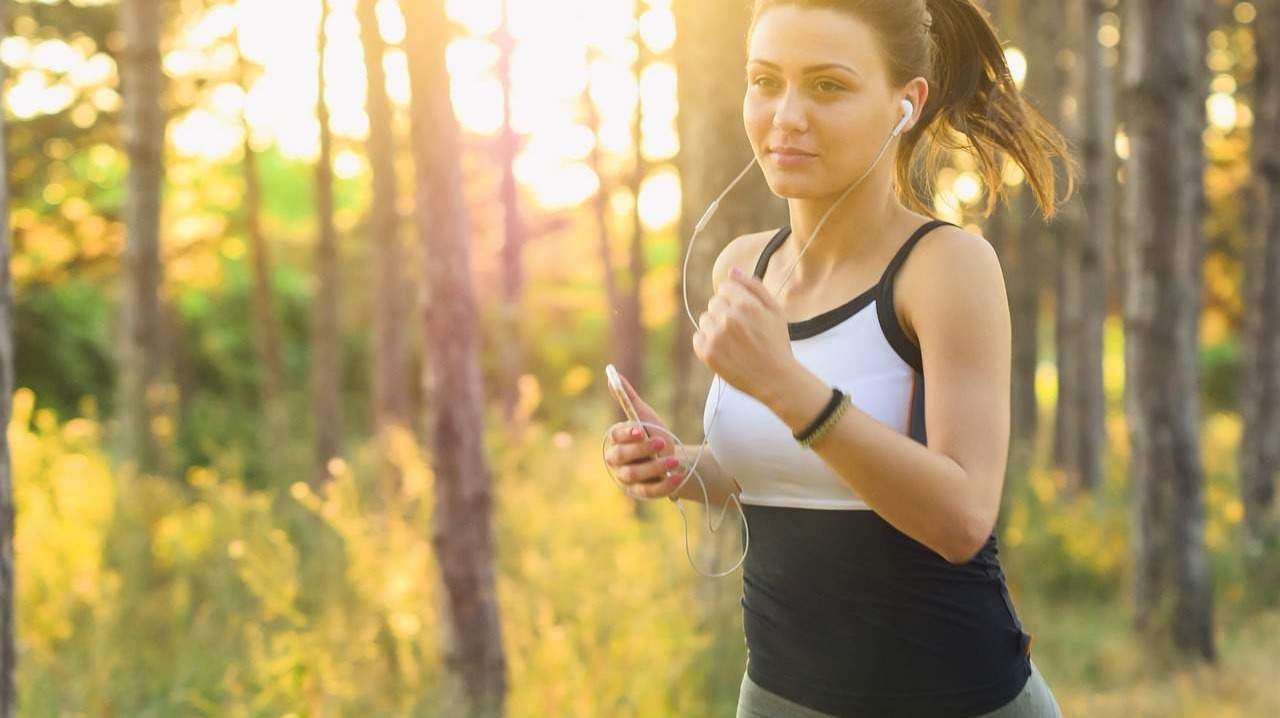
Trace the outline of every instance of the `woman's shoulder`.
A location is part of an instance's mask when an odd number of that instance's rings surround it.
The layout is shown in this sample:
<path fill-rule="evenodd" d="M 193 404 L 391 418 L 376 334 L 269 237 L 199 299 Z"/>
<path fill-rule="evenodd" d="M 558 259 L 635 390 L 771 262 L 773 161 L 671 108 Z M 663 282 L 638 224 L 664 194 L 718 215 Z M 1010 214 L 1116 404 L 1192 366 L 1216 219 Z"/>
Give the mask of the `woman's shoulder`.
<path fill-rule="evenodd" d="M 1003 272 L 998 254 L 988 239 L 963 227 L 947 224 L 933 228 L 914 248 L 898 272 L 894 295 L 899 320 L 910 339 L 918 344 L 915 316 L 929 307 L 956 301 L 961 295 L 974 294 L 975 289 L 992 289 L 1006 302 Z"/>
<path fill-rule="evenodd" d="M 731 267 L 736 266 L 749 275 L 754 271 L 756 262 L 769 240 L 778 233 L 781 227 L 772 229 L 741 235 L 728 242 L 714 261 L 712 277 L 713 292 L 717 291 L 721 281 L 726 278 Z"/>

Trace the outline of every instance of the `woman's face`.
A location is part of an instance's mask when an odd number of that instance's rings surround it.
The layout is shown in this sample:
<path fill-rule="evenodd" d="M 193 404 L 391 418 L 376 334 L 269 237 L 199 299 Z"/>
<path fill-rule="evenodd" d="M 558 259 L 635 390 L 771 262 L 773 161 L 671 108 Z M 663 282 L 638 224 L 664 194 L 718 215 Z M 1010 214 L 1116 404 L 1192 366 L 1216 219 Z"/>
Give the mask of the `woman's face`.
<path fill-rule="evenodd" d="M 900 118 L 902 91 L 891 90 L 878 44 L 869 26 L 850 14 L 826 8 L 806 8 L 784 5 L 768 9 L 758 18 L 749 39 L 743 117 L 747 135 L 773 193 L 786 198 L 822 197 L 840 194 L 866 170 Z M 801 156 L 780 154 L 774 149 L 785 145 L 809 154 Z M 881 161 L 892 160 L 891 148 Z"/>

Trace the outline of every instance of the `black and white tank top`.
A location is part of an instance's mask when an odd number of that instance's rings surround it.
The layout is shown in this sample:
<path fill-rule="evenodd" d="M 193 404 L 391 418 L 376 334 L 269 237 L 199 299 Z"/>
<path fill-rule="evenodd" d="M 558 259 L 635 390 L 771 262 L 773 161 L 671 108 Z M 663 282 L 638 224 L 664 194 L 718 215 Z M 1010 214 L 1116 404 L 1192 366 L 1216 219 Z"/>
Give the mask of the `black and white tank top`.
<path fill-rule="evenodd" d="M 745 563 L 742 605 L 750 676 L 758 685 L 803 705 L 838 716 L 974 716 L 1004 705 L 1021 690 L 1030 674 L 1030 635 L 1023 632 L 1006 587 L 993 532 L 980 552 L 965 565 L 955 565 L 886 522 L 813 452 L 798 445 L 789 428 L 763 404 L 717 379 L 711 386 L 704 412 L 704 432 L 711 421 L 719 391 L 719 413 L 706 438 L 716 462 L 742 486 L 741 499 L 751 538 Z M 794 355 L 807 369 L 849 395 L 854 405 L 886 425 L 926 445 L 924 377 L 920 351 L 898 323 L 892 301 L 894 279 L 912 249 L 928 232 L 949 222 L 934 219 L 916 230 L 896 253 L 877 284 L 830 311 L 788 325 Z M 791 233 L 785 226 L 764 247 L 753 274 L 762 280 L 772 255 Z"/>

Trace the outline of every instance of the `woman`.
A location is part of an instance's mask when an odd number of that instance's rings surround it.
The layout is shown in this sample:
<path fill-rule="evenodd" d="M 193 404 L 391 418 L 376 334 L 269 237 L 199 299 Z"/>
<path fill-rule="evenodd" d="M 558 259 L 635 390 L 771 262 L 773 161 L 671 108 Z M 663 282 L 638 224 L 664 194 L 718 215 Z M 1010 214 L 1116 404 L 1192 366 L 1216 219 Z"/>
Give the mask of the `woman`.
<path fill-rule="evenodd" d="M 932 189 L 916 190 L 912 177 L 931 181 L 942 147 L 970 146 L 987 187 L 1002 190 L 1002 155 L 1019 164 L 1045 218 L 1054 214 L 1053 157 L 1064 161 L 1070 195 L 1075 165 L 1060 134 L 1019 96 L 990 23 L 970 0 L 756 0 L 748 37 L 747 88 L 743 106 L 745 131 L 772 191 L 788 200 L 790 225 L 733 240 L 712 269 L 715 292 L 692 340 L 695 353 L 723 381 L 716 422 L 710 395 L 704 420 L 710 454 L 697 463 L 713 506 L 738 495 L 751 533 L 742 602 L 748 658 L 739 696 L 738 718 L 861 716 L 1061 716 L 1054 697 L 1030 657 L 1031 635 L 1023 631 L 1007 590 L 994 535 L 1010 432 L 1010 320 L 1002 271 L 992 246 L 976 235 L 928 216 Z M 705 501 L 700 487 L 683 479 L 691 453 L 661 437 L 645 440 L 626 422 L 611 426 L 606 461 L 632 496 Z M 642 421 L 663 424 L 657 414 L 624 383 Z M 875 163 L 886 137 L 894 163 Z M 905 131 L 893 134 L 905 101 Z"/>

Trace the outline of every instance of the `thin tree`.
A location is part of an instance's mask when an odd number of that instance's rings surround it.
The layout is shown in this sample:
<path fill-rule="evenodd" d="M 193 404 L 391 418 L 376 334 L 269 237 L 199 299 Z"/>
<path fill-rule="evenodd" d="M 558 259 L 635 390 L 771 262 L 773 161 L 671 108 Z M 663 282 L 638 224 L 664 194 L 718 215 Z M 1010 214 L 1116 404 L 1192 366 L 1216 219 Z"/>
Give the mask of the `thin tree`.
<path fill-rule="evenodd" d="M 1063 410 L 1058 416 L 1074 425 L 1062 435 L 1071 442 L 1062 447 L 1061 460 L 1071 488 L 1091 491 L 1101 484 L 1106 443 L 1103 374 L 1103 331 L 1107 308 L 1105 263 L 1113 238 L 1113 200 L 1116 190 L 1114 106 L 1112 100 L 1112 74 L 1105 62 L 1105 49 L 1099 41 L 1099 30 L 1106 7 L 1103 0 L 1079 0 L 1072 5 L 1081 15 L 1079 66 L 1083 77 L 1083 91 L 1078 99 L 1083 160 L 1085 172 L 1082 194 L 1083 217 L 1067 246 L 1071 252 L 1070 273 L 1063 277 L 1075 288 L 1067 293 L 1076 304 L 1069 313 L 1074 325 L 1067 335 L 1072 341 L 1061 348 L 1075 357 L 1073 376 L 1062 382 L 1058 399 Z"/>
<path fill-rule="evenodd" d="M 1081 348 L 1083 313 L 1083 297 L 1081 236 L 1087 232 L 1083 192 L 1068 201 L 1052 226 L 1052 234 L 1056 251 L 1056 270 L 1054 280 L 1054 339 L 1057 376 L 1057 400 L 1055 406 L 1053 464 L 1066 469 L 1079 442 L 1077 433 L 1081 426 L 1081 419 L 1075 414 L 1081 405 L 1073 399 L 1084 359 Z M 1060 125 L 1074 148 L 1079 148 L 1085 131 L 1082 113 L 1085 78 L 1081 49 L 1084 43 L 1083 10 L 1085 0 L 1068 0 L 1060 4 L 1036 4 L 1046 18 L 1041 24 L 1043 38 L 1051 37 L 1056 30 L 1062 37 L 1054 91 L 1059 100 L 1058 110 Z"/>
<path fill-rule="evenodd" d="M 608 316 L 609 354 L 613 361 L 639 391 L 641 365 L 634 355 L 638 320 L 638 289 L 632 275 L 620 283 L 613 254 L 613 242 L 609 219 L 611 213 L 609 197 L 615 182 L 606 170 L 607 164 L 602 150 L 600 115 L 591 94 L 590 82 L 581 97 L 587 125 L 595 138 L 589 156 L 589 165 L 598 179 L 598 188 L 591 202 L 592 217 L 596 233 L 596 242 L 600 256 L 605 294 L 605 304 Z M 643 499 L 632 499 L 632 510 L 636 517 L 643 518 L 649 514 L 650 508 Z M 588 46 L 584 57 L 589 67 L 601 54 L 597 48 Z M 621 410 L 617 410 L 617 419 L 624 420 Z M 635 272 L 634 261 L 630 269 Z"/>
<path fill-rule="evenodd" d="M 1130 434 L 1134 561 L 1133 621 L 1153 665 L 1172 659 L 1215 661 L 1210 584 L 1204 545 L 1203 471 L 1198 440 L 1197 330 L 1200 305 L 1199 277 L 1203 229 L 1201 141 L 1204 114 L 1199 65 L 1203 63 L 1205 37 L 1199 4 L 1193 0 L 1134 0 L 1125 6 L 1124 86 L 1131 151 L 1125 188 L 1125 321 L 1126 415 Z"/>
<path fill-rule="evenodd" d="M 632 116 L 632 170 L 628 184 L 633 199 L 631 215 L 632 223 L 628 264 L 620 314 L 618 321 L 619 327 L 616 359 L 619 367 L 628 377 L 637 392 L 645 391 L 647 387 L 644 359 L 646 339 L 642 323 L 641 288 L 646 271 L 644 252 L 645 231 L 640 210 L 640 191 L 650 167 L 643 154 L 643 114 L 644 100 L 641 83 L 643 72 L 653 59 L 640 31 L 642 18 L 646 4 L 636 0 L 634 12 L 634 30 L 633 39 L 637 49 L 633 75 L 637 86 L 636 104 Z"/>
<path fill-rule="evenodd" d="M 506 665 L 495 589 L 492 478 L 485 456 L 483 413 L 484 395 L 479 364 L 479 321 L 470 268 L 469 251 L 470 234 L 460 158 L 460 130 L 451 104 L 445 50 L 452 32 L 441 0 L 403 3 L 411 89 L 412 147 L 417 175 L 416 216 L 425 267 L 424 330 L 428 435 L 437 496 L 431 535 L 443 583 L 444 662 L 450 678 L 450 693 L 442 714 L 489 718 L 503 714 L 507 686 Z"/>
<path fill-rule="evenodd" d="M 257 153 L 251 141 L 251 125 L 242 113 L 243 147 L 243 172 L 245 183 L 243 207 L 245 232 L 249 241 L 256 347 L 260 368 L 264 414 L 264 426 L 260 446 L 263 456 L 267 458 L 269 467 L 274 468 L 275 457 L 285 437 L 284 379 L 271 283 L 272 265 L 270 246 L 262 227 L 262 193 L 258 170 Z M 251 86 L 252 65 L 241 55 L 239 63 L 239 83 L 246 94 Z"/>
<path fill-rule="evenodd" d="M 118 14 L 124 43 L 121 65 L 122 104 L 121 131 L 129 164 L 122 213 L 126 236 L 122 272 L 122 281 L 119 408 L 124 455 L 134 460 L 140 473 L 159 469 L 160 455 L 151 427 L 154 406 L 160 398 L 163 358 L 160 298 L 161 269 L 160 252 L 160 214 L 164 167 L 165 114 L 161 106 L 162 76 L 159 38 L 161 29 L 160 4 L 151 0 L 121 0 Z"/>
<path fill-rule="evenodd" d="M 1280 41 L 1280 0 L 1257 0 L 1254 30 L 1257 60 L 1254 72 L 1253 181 L 1254 200 L 1244 273 L 1244 307 L 1242 399 L 1243 431 L 1239 460 L 1242 502 L 1244 509 L 1244 552 L 1250 578 L 1250 592 L 1258 603 L 1280 601 L 1280 570 L 1276 564 L 1280 551 L 1280 528 L 1274 519 L 1276 484 L 1280 479 L 1280 447 L 1274 439 L 1280 435 Z"/>
<path fill-rule="evenodd" d="M 17 657 L 16 653 L 14 524 L 15 516 L 12 469 L 7 430 L 0 433 L 0 718 L 8 718 L 15 714 L 17 706 L 16 681 Z M 14 378 L 13 306 L 10 270 L 11 251 L 8 221 L 0 223 L 0 427 L 8 427 L 11 419 Z M 4 113 L 0 111 L 0 177 L 8 177 L 7 138 Z M 0 216 L 9 217 L 9 184 L 0 182 Z M 0 41 L 7 33 L 9 19 L 7 3 L 0 3 Z M 0 87 L 5 86 L 5 66 L 0 62 Z"/>
<path fill-rule="evenodd" d="M 500 399 L 505 417 L 512 417 L 518 401 L 518 379 L 524 370 L 523 324 L 521 320 L 521 302 L 524 291 L 523 250 L 529 235 L 522 218 L 519 190 L 513 167 L 522 144 L 512 125 L 511 101 L 512 95 L 511 60 L 515 46 L 509 23 L 509 0 L 500 0 L 500 24 L 494 40 L 499 50 L 497 72 L 503 95 L 503 115 L 497 146 L 497 153 L 502 172 L 500 201 L 503 212 L 504 239 L 501 252 L 503 278 L 500 313 L 505 339 L 503 351 L 499 353 L 503 379 Z"/>
<path fill-rule="evenodd" d="M 339 252 L 337 233 L 333 220 L 332 134 L 329 125 L 329 114 L 325 97 L 326 26 L 329 15 L 329 0 L 322 0 L 318 33 L 317 96 L 316 108 L 319 128 L 319 154 L 315 168 L 316 221 L 318 234 L 315 257 L 317 278 L 312 331 L 312 409 L 315 425 L 315 468 L 313 484 L 318 485 L 327 481 L 330 476 L 329 462 L 339 455 L 342 424 L 341 389 L 342 385 L 340 307 Z"/>
<path fill-rule="evenodd" d="M 589 165 L 598 179 L 598 187 L 592 199 L 591 208 L 602 269 L 606 308 L 609 319 L 609 354 L 634 386 L 638 378 L 633 379 L 635 369 L 626 367 L 623 358 L 629 353 L 625 350 L 630 302 L 619 283 L 614 261 L 609 219 L 610 211 L 609 196 L 613 183 L 605 168 L 606 164 L 600 141 L 601 120 L 591 94 L 591 83 L 587 85 L 581 98 L 587 126 L 595 138 L 589 156 Z M 632 512 L 638 517 L 645 517 L 650 510 L 642 499 L 633 499 Z M 589 67 L 600 54 L 596 47 L 586 48 L 585 61 Z M 618 410 L 618 419 L 622 419 L 622 412 Z"/>
<path fill-rule="evenodd" d="M 1009 289 L 1013 343 L 1011 369 L 1011 412 L 1012 442 L 1008 473 L 1012 477 L 1022 477 L 1029 463 L 1039 420 L 1034 383 L 1039 358 L 1038 321 L 1040 310 L 1041 247 L 1049 233 L 1047 227 L 1032 215 L 1028 189 L 1024 183 L 1010 193 L 1005 203 L 991 215 L 989 227 L 992 243 L 997 250 Z M 989 3 L 992 16 L 1005 36 L 1011 38 L 1027 57 L 1027 73 L 1024 83 L 1024 96 L 1039 107 L 1046 108 L 1055 96 L 1054 54 L 1058 41 L 1046 32 L 1046 25 L 1057 26 L 1053 4 L 1038 4 L 1029 7 L 1012 0 Z M 1007 500 L 1009 492 L 1004 493 L 1001 500 Z M 1007 512 L 1001 512 L 1001 522 Z"/>
<path fill-rule="evenodd" d="M 383 64 L 386 46 L 378 24 L 375 0 L 358 0 L 357 11 L 367 79 L 366 102 L 369 125 L 367 149 L 372 171 L 372 196 L 368 223 L 373 251 L 373 276 L 372 297 L 374 334 L 372 378 L 374 424 L 383 455 L 384 488 L 398 488 L 398 475 L 393 464 L 386 460 L 390 434 L 395 428 L 411 427 L 410 357 L 405 332 L 408 310 L 397 203 L 397 182 L 394 159 L 395 141 L 392 119 L 392 107 L 386 88 L 386 76 Z"/>

